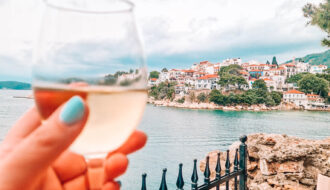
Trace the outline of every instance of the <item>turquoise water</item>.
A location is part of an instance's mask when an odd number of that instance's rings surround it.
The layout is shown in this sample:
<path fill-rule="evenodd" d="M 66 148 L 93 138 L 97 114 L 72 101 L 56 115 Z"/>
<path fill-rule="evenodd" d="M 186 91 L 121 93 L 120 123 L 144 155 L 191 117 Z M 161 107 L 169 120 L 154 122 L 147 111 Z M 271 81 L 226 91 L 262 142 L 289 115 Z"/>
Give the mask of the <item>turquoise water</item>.
<path fill-rule="evenodd" d="M 145 131 L 149 137 L 146 147 L 142 150 L 130 156 L 130 163 L 129 168 L 125 175 L 120 178 L 123 184 L 122 189 L 127 190 L 140 189 L 142 173 L 148 173 L 147 182 L 149 189 L 158 189 L 160 184 L 162 169 L 167 167 L 167 180 L 169 189 L 175 189 L 175 185 L 178 169 L 178 164 L 183 162 L 184 178 L 187 186 L 190 187 L 190 179 L 192 171 L 193 158 L 201 159 L 209 152 L 216 149 L 225 150 L 229 145 L 238 140 L 239 136 L 243 134 L 260 133 L 271 133 L 286 134 L 311 139 L 322 139 L 330 136 L 330 113 L 326 112 L 288 111 L 283 112 L 279 111 L 265 112 L 242 112 L 180 109 L 175 108 L 159 107 L 148 105 L 141 123 L 139 129 Z M 29 107 L 33 105 L 33 100 L 12 98 L 13 95 L 22 95 L 32 93 L 28 91 L 6 91 L 0 90 L 0 140 L 9 128 L 20 115 Z M 202 174 L 199 173 L 200 181 L 202 181 Z"/>

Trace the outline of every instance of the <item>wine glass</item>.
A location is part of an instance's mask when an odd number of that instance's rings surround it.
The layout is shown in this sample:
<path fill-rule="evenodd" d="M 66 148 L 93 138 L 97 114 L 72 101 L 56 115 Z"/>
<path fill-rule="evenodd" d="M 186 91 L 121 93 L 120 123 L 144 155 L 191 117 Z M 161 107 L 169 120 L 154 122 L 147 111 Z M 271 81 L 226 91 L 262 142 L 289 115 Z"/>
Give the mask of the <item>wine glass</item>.
<path fill-rule="evenodd" d="M 81 154 L 87 159 L 105 158 L 108 152 L 115 150 L 125 142 L 140 122 L 147 101 L 147 74 L 143 50 L 133 14 L 134 5 L 130 2 L 125 0 L 43 0 L 46 6 L 39 38 L 35 52 L 33 71 L 33 87 L 35 102 L 42 119 L 47 119 L 54 110 L 73 96 L 78 95 L 87 102 L 90 112 L 87 122 L 82 132 L 70 147 L 72 151 Z"/>

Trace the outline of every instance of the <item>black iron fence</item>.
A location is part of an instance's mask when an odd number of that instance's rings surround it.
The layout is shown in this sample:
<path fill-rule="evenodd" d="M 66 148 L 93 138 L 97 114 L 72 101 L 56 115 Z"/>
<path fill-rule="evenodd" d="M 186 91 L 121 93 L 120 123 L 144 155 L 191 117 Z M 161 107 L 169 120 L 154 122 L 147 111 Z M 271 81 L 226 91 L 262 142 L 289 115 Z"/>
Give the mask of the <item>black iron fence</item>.
<path fill-rule="evenodd" d="M 246 171 L 247 163 L 247 146 L 245 143 L 247 140 L 247 136 L 242 136 L 240 139 L 241 143 L 238 150 L 236 149 L 234 160 L 234 164 L 233 171 L 230 171 L 230 167 L 231 165 L 229 155 L 229 150 L 227 150 L 226 157 L 225 170 L 225 174 L 221 177 L 221 172 L 222 170 L 220 162 L 220 153 L 217 154 L 217 161 L 216 165 L 215 170 L 216 175 L 214 180 L 210 180 L 211 172 L 209 165 L 209 156 L 206 157 L 206 163 L 204 173 L 204 181 L 202 185 L 198 185 L 197 160 L 196 158 L 194 161 L 194 165 L 193 172 L 191 178 L 191 190 L 208 190 L 214 188 L 214 187 L 219 190 L 221 184 L 225 183 L 226 190 L 229 190 L 229 181 L 234 178 L 234 183 L 233 185 L 235 190 L 237 190 L 239 185 L 239 190 L 246 190 L 247 174 L 247 169 Z M 179 171 L 176 183 L 177 190 L 183 190 L 185 183 L 183 178 L 182 169 L 183 164 L 179 164 Z M 165 168 L 163 171 L 161 183 L 159 190 L 167 190 L 166 177 L 166 173 L 167 169 Z M 142 174 L 142 186 L 141 190 L 147 190 L 146 180 L 147 174 Z"/>

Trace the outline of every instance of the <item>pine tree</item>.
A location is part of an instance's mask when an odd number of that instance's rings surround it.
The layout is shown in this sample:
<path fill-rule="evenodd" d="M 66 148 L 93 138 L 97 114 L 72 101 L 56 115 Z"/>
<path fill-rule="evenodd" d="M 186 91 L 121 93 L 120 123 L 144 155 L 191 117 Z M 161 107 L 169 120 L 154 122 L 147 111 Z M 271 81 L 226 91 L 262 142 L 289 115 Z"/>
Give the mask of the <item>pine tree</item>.
<path fill-rule="evenodd" d="M 270 62 L 267 60 L 266 64 L 269 65 L 270 65 Z"/>
<path fill-rule="evenodd" d="M 272 60 L 272 65 L 274 65 L 278 66 L 278 65 L 275 55 Z"/>

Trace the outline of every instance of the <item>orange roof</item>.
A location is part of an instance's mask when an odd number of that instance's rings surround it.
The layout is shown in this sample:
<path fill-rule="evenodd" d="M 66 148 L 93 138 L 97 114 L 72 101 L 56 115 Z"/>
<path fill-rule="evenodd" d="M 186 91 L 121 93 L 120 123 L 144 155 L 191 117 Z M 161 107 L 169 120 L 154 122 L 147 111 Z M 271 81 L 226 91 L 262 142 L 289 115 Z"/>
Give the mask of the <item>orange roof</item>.
<path fill-rule="evenodd" d="M 318 67 L 328 67 L 325 65 L 318 65 Z"/>
<path fill-rule="evenodd" d="M 178 69 L 172 69 L 169 71 L 181 71 Z"/>
<path fill-rule="evenodd" d="M 149 80 L 153 81 L 157 81 L 157 78 L 152 78 Z"/>
<path fill-rule="evenodd" d="M 249 72 L 261 72 L 263 70 L 254 69 L 256 70 L 252 70 Z"/>
<path fill-rule="evenodd" d="M 272 80 L 268 78 L 265 78 L 262 80 L 267 81 L 272 81 Z"/>
<path fill-rule="evenodd" d="M 216 74 L 211 74 L 213 75 L 207 75 L 197 78 L 200 80 L 201 79 L 205 79 L 216 78 L 220 77 Z"/>
<path fill-rule="evenodd" d="M 247 76 L 248 72 L 244 71 L 240 71 L 240 74 L 246 74 Z"/>
<path fill-rule="evenodd" d="M 207 64 L 209 62 L 207 61 L 204 61 L 200 62 L 200 64 Z"/>
<path fill-rule="evenodd" d="M 253 66 L 260 66 L 258 65 L 252 64 L 254 65 L 248 65 L 252 67 Z"/>
<path fill-rule="evenodd" d="M 249 81 L 254 81 L 258 79 L 253 78 Z"/>
<path fill-rule="evenodd" d="M 182 71 L 187 73 L 196 72 L 194 70 L 182 70 Z"/>
<path fill-rule="evenodd" d="M 285 94 L 304 94 L 304 93 L 300 91 L 293 89 L 295 90 L 290 90 L 284 93 Z"/>

